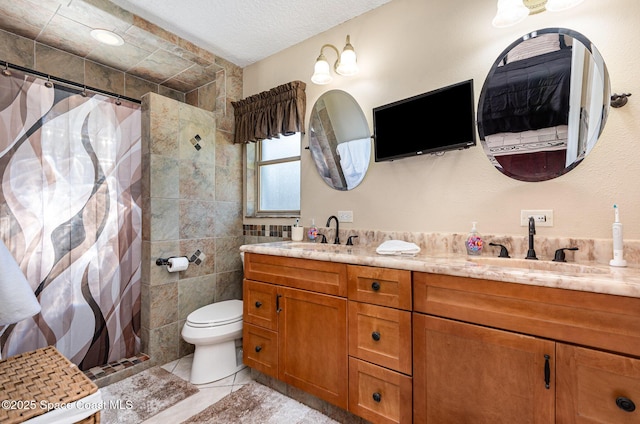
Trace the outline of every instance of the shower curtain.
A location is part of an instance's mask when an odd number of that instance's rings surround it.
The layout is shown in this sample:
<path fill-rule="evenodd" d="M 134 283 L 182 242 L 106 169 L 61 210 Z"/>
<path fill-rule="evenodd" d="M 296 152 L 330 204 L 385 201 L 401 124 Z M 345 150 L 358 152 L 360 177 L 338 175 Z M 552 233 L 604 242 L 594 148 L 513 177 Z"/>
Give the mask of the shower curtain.
<path fill-rule="evenodd" d="M 0 329 L 0 347 L 3 358 L 51 344 L 83 370 L 138 354 L 140 350 L 141 219 L 141 118 L 139 105 L 99 94 L 86 93 L 56 84 L 54 88 L 44 80 L 12 70 L 12 76 L 0 75 L 0 235 L 20 266 L 42 306 L 41 314 Z"/>

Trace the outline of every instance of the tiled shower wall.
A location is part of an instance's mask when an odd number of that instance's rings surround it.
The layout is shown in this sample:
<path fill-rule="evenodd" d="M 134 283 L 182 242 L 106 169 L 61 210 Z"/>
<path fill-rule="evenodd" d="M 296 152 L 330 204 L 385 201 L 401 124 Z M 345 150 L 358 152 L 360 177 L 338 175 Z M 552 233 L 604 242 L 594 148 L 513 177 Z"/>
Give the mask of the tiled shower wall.
<path fill-rule="evenodd" d="M 242 146 L 233 144 L 233 109 L 229 102 L 242 99 L 242 68 L 220 59 L 221 69 L 214 80 L 186 94 L 6 31 L 0 30 L 0 60 L 92 87 L 138 99 L 143 98 L 143 199 L 143 256 L 142 351 L 150 355 L 151 359 L 97 381 L 99 386 L 112 383 L 152 365 L 167 362 L 192 351 L 194 346 L 182 342 L 180 331 L 188 313 L 205 304 L 226 299 L 241 298 L 242 268 L 237 248 L 244 242 L 241 212 L 242 196 Z M 186 272 L 170 274 L 164 269 L 155 265 L 155 258 L 176 255 L 191 255 L 199 249 L 204 255 L 201 265 L 192 265 Z M 198 151 L 192 141 L 197 134 L 200 138 Z"/>
<path fill-rule="evenodd" d="M 242 220 L 242 146 L 230 144 L 228 133 L 216 129 L 215 114 L 151 93 L 143 97 L 143 138 L 143 192 L 143 216 L 150 218 L 143 221 L 142 351 L 149 354 L 153 363 L 166 363 L 193 351 L 193 346 L 182 341 L 180 333 L 188 314 L 199 307 L 222 300 L 242 298 L 242 266 L 238 248 L 244 243 Z M 156 259 L 182 255 L 189 257 L 199 251 L 203 261 L 198 265 L 192 263 L 186 271 L 170 274 L 165 267 L 155 265 Z"/>

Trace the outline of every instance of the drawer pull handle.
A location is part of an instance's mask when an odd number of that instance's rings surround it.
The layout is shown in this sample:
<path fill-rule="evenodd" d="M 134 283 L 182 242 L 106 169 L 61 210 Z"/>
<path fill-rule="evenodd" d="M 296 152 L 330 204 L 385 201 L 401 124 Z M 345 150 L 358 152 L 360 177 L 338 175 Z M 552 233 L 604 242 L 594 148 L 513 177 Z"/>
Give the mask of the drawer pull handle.
<path fill-rule="evenodd" d="M 624 411 L 628 412 L 632 412 L 637 408 L 632 400 L 625 397 L 618 397 L 616 400 L 616 404 L 618 407 Z"/>
<path fill-rule="evenodd" d="M 374 331 L 371 336 L 374 341 L 379 341 L 381 337 L 379 332 L 375 331 Z"/>
<path fill-rule="evenodd" d="M 256 301 L 255 303 L 255 307 L 258 308 L 259 308 L 263 305 L 262 304 L 260 301 Z"/>
<path fill-rule="evenodd" d="M 373 393 L 372 397 L 375 402 L 381 402 L 381 394 L 377 392 L 376 392 L 374 393 Z"/>
<path fill-rule="evenodd" d="M 379 291 L 381 287 L 379 282 L 375 281 L 371 284 L 371 286 L 372 290 L 377 291 Z"/>
<path fill-rule="evenodd" d="M 259 346 L 259 345 L 255 347 L 255 351 L 258 353 L 262 350 L 262 346 Z"/>

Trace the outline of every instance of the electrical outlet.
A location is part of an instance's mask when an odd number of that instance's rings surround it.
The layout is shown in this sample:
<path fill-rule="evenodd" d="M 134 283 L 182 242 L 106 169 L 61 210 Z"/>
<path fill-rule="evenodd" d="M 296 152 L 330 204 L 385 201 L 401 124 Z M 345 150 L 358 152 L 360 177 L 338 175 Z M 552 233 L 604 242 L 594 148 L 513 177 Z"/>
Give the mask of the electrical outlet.
<path fill-rule="evenodd" d="M 352 223 L 353 221 L 353 211 L 338 211 L 338 218 L 340 222 L 348 223 Z"/>
<path fill-rule="evenodd" d="M 521 210 L 520 221 L 520 226 L 528 226 L 529 222 L 529 217 L 533 216 L 536 226 L 543 227 L 551 227 L 554 225 L 553 214 L 553 210 Z"/>

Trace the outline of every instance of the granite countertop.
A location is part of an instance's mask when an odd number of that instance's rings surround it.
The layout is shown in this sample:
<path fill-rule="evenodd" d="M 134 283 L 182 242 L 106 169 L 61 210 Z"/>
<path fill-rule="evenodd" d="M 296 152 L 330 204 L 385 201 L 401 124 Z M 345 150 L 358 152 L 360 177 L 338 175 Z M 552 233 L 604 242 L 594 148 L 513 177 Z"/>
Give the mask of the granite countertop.
<path fill-rule="evenodd" d="M 550 261 L 535 261 L 513 258 L 500 258 L 487 256 L 439 255 L 431 255 L 423 250 L 415 256 L 397 256 L 381 255 L 375 252 L 376 246 L 351 246 L 284 241 L 240 246 L 240 251 L 262 254 L 360 265 L 381 267 L 507 282 L 548 287 L 592 292 L 640 298 L 640 269 L 633 267 L 618 268 L 594 263 L 558 263 Z"/>

